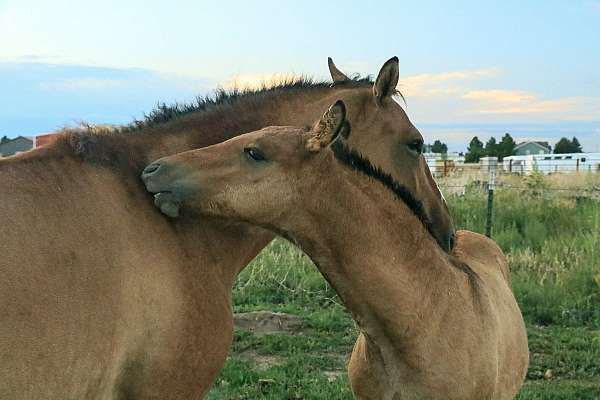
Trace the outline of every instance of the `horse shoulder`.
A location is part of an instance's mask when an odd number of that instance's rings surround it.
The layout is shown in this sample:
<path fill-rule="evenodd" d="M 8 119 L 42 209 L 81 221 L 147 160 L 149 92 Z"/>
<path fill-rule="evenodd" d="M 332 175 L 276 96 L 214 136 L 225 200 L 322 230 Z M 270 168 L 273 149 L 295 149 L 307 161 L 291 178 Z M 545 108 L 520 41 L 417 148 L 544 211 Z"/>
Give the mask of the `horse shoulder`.
<path fill-rule="evenodd" d="M 478 272 L 483 272 L 488 273 L 497 271 L 500 272 L 504 280 L 510 285 L 510 273 L 506 256 L 496 242 L 486 236 L 470 231 L 460 230 L 456 232 L 456 240 L 452 255 L 464 262 Z"/>

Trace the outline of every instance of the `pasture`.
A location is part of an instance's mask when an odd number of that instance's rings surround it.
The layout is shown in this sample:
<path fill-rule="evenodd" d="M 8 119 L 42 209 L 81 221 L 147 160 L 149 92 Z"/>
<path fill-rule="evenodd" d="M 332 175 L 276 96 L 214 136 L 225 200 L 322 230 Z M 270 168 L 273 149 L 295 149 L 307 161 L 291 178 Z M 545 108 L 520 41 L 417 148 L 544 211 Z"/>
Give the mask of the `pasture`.
<path fill-rule="evenodd" d="M 518 398 L 522 400 L 547 399 L 600 399 L 600 209 L 600 176 L 583 174 L 577 176 L 504 178 L 504 183 L 513 187 L 499 188 L 495 195 L 493 237 L 507 254 L 511 267 L 513 288 L 527 323 L 531 358 L 527 381 Z M 234 344 L 225 367 L 208 396 L 210 400 L 232 399 L 352 399 L 344 367 L 358 333 L 354 323 L 334 293 L 306 256 L 282 239 L 275 239 L 239 276 L 234 292 L 234 312 L 241 313 L 262 310 L 287 313 L 299 317 L 300 322 L 275 333 L 260 334 L 236 328 Z M 486 199 L 484 192 L 474 185 L 467 185 L 464 194 L 447 196 L 458 229 L 484 232 Z"/>

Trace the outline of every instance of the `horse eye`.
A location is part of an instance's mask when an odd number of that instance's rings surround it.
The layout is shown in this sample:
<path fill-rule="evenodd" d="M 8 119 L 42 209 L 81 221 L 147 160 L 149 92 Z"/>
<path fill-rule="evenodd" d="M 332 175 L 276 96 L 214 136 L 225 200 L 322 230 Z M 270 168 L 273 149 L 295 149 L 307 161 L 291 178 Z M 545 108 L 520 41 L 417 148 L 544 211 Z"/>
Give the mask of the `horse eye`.
<path fill-rule="evenodd" d="M 418 139 L 413 141 L 408 144 L 409 149 L 416 152 L 416 153 L 421 154 L 423 150 L 423 147 L 424 143 L 422 140 Z"/>
<path fill-rule="evenodd" d="M 246 153 L 249 158 L 255 161 L 266 161 L 266 157 L 265 156 L 258 148 L 254 147 L 248 147 L 244 148 L 244 150 L 245 154 Z"/>

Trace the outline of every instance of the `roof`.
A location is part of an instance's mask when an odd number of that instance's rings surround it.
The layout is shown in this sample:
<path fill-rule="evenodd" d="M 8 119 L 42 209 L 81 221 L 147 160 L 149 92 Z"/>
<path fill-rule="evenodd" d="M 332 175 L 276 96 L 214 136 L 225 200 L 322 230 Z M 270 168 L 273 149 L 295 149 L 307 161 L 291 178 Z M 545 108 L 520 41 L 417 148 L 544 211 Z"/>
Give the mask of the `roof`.
<path fill-rule="evenodd" d="M 17 137 L 10 139 L 9 139 L 3 143 L 8 143 L 16 141 L 20 139 L 29 140 L 27 141 L 31 141 L 33 140 L 29 137 L 21 136 L 17 136 Z"/>
<path fill-rule="evenodd" d="M 19 152 L 30 150 L 34 146 L 34 141 L 30 138 L 22 136 L 17 137 L 6 141 L 0 144 L 0 156 L 8 156 L 13 155 Z"/>
<path fill-rule="evenodd" d="M 538 145 L 537 146 L 546 150 L 551 150 L 551 147 L 548 142 L 544 141 L 527 141 L 519 143 L 515 146 L 515 150 L 519 150 L 518 149 L 523 147 L 528 144 Z"/>

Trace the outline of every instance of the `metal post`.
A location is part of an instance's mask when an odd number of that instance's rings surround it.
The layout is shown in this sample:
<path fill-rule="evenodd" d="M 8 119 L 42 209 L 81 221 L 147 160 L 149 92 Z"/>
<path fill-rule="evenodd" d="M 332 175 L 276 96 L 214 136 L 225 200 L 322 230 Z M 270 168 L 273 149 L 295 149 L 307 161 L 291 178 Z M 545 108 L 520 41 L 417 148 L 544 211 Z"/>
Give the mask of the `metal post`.
<path fill-rule="evenodd" d="M 492 224 L 493 210 L 493 200 L 495 181 L 495 171 L 490 170 L 488 180 L 488 196 L 487 207 L 486 226 L 486 230 L 485 235 L 491 239 Z"/>

